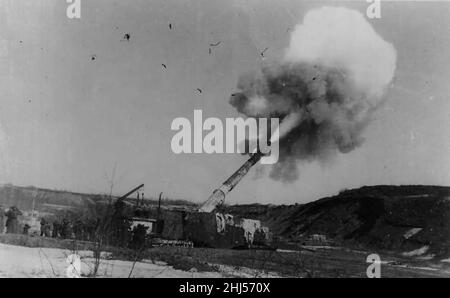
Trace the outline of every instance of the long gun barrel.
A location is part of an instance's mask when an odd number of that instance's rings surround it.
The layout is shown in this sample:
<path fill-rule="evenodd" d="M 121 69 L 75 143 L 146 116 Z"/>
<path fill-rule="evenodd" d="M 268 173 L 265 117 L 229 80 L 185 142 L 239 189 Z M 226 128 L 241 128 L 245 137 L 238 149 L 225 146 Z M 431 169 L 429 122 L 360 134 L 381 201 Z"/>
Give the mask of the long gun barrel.
<path fill-rule="evenodd" d="M 260 160 L 263 155 L 259 152 L 252 154 L 252 155 L 244 164 L 223 183 L 220 188 L 216 189 L 200 208 L 199 211 L 202 212 L 211 212 L 219 206 L 223 204 L 225 197 L 240 181 L 248 172 L 251 168 L 253 166 Z"/>

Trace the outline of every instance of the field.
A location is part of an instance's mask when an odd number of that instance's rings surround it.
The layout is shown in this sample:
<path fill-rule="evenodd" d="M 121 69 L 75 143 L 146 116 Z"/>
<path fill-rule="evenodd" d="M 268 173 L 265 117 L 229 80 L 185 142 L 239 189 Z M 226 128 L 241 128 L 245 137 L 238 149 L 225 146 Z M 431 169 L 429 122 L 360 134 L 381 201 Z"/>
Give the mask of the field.
<path fill-rule="evenodd" d="M 70 250 L 50 248 L 37 248 L 23 247 L 4 244 L 0 244 L 0 278 L 11 277 L 21 278 L 30 277 L 47 277 L 51 278 L 66 277 L 66 271 L 69 265 L 66 258 L 72 253 Z M 192 272 L 177 270 L 163 263 L 149 263 L 145 261 L 134 264 L 130 261 L 110 260 L 108 254 L 104 254 L 99 270 L 98 277 L 110 277 L 121 278 L 134 277 L 138 278 L 145 277 L 187 278 L 196 277 L 220 277 L 219 273 L 211 272 Z M 77 252 L 81 257 L 81 276 L 89 276 L 94 260 L 90 251 L 79 251 Z"/>
<path fill-rule="evenodd" d="M 450 187 L 410 185 L 406 186 L 375 186 L 343 191 L 337 195 L 301 205 L 246 205 L 224 206 L 222 212 L 245 218 L 259 219 L 277 236 L 273 246 L 280 250 L 238 250 L 203 248 L 161 247 L 152 248 L 140 253 L 137 259 L 134 251 L 107 248 L 101 262 L 99 277 L 201 277 L 365 277 L 368 265 L 366 257 L 374 252 L 381 256 L 381 277 L 450 277 L 450 199 Z M 4 244 L 0 250 L 0 276 L 64 276 L 65 258 L 69 252 L 81 252 L 84 264 L 83 276 L 92 276 L 92 243 L 88 242 L 20 235 L 0 235 L 0 243 Z M 0 199 L 9 206 L 16 203 L 26 211 L 30 202 L 34 202 L 46 213 L 50 205 L 58 204 L 71 209 L 97 201 L 88 195 L 6 186 L 0 188 Z M 55 274 L 49 264 L 56 264 Z M 178 207 L 184 206 L 185 202 L 176 202 Z M 167 201 L 167 205 L 174 205 L 172 201 Z"/>
<path fill-rule="evenodd" d="M 187 278 L 206 277 L 287 277 L 356 277 L 365 278 L 368 264 L 365 262 L 369 252 L 351 250 L 342 248 L 318 247 L 308 247 L 298 251 L 240 250 L 170 247 L 151 248 L 144 252 L 140 261 L 136 262 L 125 252 L 104 252 L 102 256 L 98 277 L 183 277 Z M 65 277 L 65 271 L 68 265 L 66 259 L 77 247 L 76 253 L 82 257 L 82 276 L 90 276 L 94 260 L 91 252 L 85 244 L 77 244 L 75 247 L 73 242 L 18 235 L 2 235 L 0 242 L 10 244 L 0 244 L 0 277 Z M 406 258 L 400 258 L 386 253 L 381 255 L 381 277 L 450 277 L 450 263 L 444 262 L 435 262 Z M 47 246 L 46 248 L 34 246 L 37 244 Z"/>
<path fill-rule="evenodd" d="M 308 247 L 307 250 L 295 251 L 244 250 L 207 249 L 203 248 L 167 248 L 150 250 L 150 256 L 156 259 L 163 260 L 177 268 L 187 268 L 195 265 L 200 268 L 210 268 L 215 269 L 222 265 L 230 266 L 237 271 L 250 268 L 254 270 L 254 275 L 248 277 L 264 277 L 269 276 L 311 278 L 323 277 L 328 278 L 339 278 L 346 277 L 365 278 L 368 265 L 366 259 L 370 252 L 356 251 L 343 248 L 330 248 L 326 247 L 316 248 Z M 442 262 L 430 262 L 423 260 L 414 260 L 395 257 L 385 253 L 381 258 L 381 277 L 450 277 L 450 263 Z"/>

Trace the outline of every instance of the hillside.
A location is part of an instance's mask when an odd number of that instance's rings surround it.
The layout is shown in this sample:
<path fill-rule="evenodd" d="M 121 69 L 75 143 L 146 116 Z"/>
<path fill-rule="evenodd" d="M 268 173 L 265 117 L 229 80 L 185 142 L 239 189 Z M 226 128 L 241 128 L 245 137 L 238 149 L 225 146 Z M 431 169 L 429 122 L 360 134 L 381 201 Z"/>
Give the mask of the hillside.
<path fill-rule="evenodd" d="M 350 245 L 367 248 L 392 250 L 398 252 L 410 252 L 421 248 L 424 255 L 448 256 L 450 252 L 450 187 L 428 186 L 371 186 L 358 189 L 345 191 L 335 196 L 325 198 L 303 205 L 277 206 L 253 205 L 238 205 L 225 207 L 225 211 L 234 214 L 262 220 L 276 235 L 289 242 L 302 243 L 312 235 L 323 235 L 332 242 L 342 245 Z"/>
<path fill-rule="evenodd" d="M 28 211 L 35 210 L 43 212 L 52 212 L 58 210 L 78 209 L 101 202 L 107 203 L 110 197 L 106 195 L 94 194 L 78 193 L 66 191 L 46 189 L 30 186 L 26 187 L 16 186 L 9 184 L 4 185 L 0 185 L 0 204 L 4 208 L 8 208 L 12 206 L 16 206 L 23 211 Z M 161 203 L 164 206 L 195 206 L 195 204 L 191 202 L 183 200 L 175 200 L 163 199 Z M 146 198 L 145 203 L 149 205 L 157 205 L 158 201 L 153 198 Z M 135 204 L 136 199 L 132 196 L 125 201 L 131 204 Z"/>
<path fill-rule="evenodd" d="M 7 184 L 0 186 L 0 203 L 4 208 L 8 208 L 12 206 L 16 206 L 23 211 L 30 211 L 34 209 L 43 212 L 50 212 L 55 210 L 76 209 L 85 207 L 102 199 L 101 195 L 75 193 L 71 192 L 45 189 L 33 187 L 20 187 Z"/>
<path fill-rule="evenodd" d="M 247 218 L 260 219 L 282 242 L 298 244 L 308 244 L 312 237 L 319 237 L 319 242 L 330 244 L 375 249 L 384 249 L 402 253 L 422 249 L 422 255 L 450 256 L 450 187 L 428 186 L 371 186 L 357 189 L 344 191 L 335 196 L 324 198 L 307 204 L 283 205 L 264 205 L 256 204 L 224 206 L 220 211 Z M 84 194 L 27 187 L 18 187 L 10 185 L 0 186 L 0 204 L 7 208 L 14 205 L 24 211 L 37 210 L 43 212 L 53 212 L 57 210 L 82 208 L 105 200 L 105 196 L 90 194 Z M 192 207 L 192 202 L 164 200 L 162 205 L 175 207 L 179 206 Z M 157 200 L 145 200 L 148 205 L 157 205 Z M 131 204 L 133 199 L 128 200 Z"/>

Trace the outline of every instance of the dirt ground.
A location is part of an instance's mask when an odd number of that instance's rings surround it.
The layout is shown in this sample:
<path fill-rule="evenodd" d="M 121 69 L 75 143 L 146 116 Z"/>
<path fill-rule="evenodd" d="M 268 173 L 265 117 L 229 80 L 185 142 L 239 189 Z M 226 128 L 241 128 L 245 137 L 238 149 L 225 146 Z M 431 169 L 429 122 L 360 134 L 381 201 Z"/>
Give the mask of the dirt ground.
<path fill-rule="evenodd" d="M 240 250 L 197 248 L 165 247 L 150 250 L 150 258 L 163 260 L 177 268 L 183 268 L 184 263 L 207 270 L 206 265 L 216 269 L 215 264 L 222 264 L 237 270 L 244 268 L 254 268 L 253 277 L 272 276 L 310 278 L 343 278 L 347 277 L 360 278 L 367 278 L 366 270 L 369 265 L 365 260 L 373 252 L 360 251 L 337 247 L 305 247 L 299 251 L 287 250 Z M 381 277 L 388 278 L 413 277 L 450 277 L 450 264 L 448 260 L 426 260 L 414 258 L 402 258 L 386 252 L 380 253 L 381 265 Z"/>
<path fill-rule="evenodd" d="M 350 277 L 356 277 L 365 278 L 368 265 L 365 261 L 370 252 L 360 251 L 334 247 L 305 247 L 299 251 L 285 250 L 240 250 L 173 247 L 160 247 L 147 250 L 142 256 L 142 260 L 134 263 L 128 256 L 108 253 L 102 255 L 100 266 L 97 277 L 113 277 L 156 278 L 160 277 L 171 278 L 209 278 L 238 277 L 250 278 L 267 277 L 329 277 L 333 278 Z M 0 244 L 0 277 L 67 277 L 66 272 L 69 264 L 66 258 L 74 252 L 70 249 L 58 248 L 29 247 L 11 244 Z M 400 258 L 388 253 L 380 254 L 381 260 L 381 277 L 450 277 L 450 260 L 427 260 L 415 258 Z M 81 250 L 76 252 L 81 258 L 81 276 L 91 276 L 94 261 L 92 251 L 86 250 Z M 33 238 L 33 242 L 25 241 L 29 244 L 47 243 Z"/>

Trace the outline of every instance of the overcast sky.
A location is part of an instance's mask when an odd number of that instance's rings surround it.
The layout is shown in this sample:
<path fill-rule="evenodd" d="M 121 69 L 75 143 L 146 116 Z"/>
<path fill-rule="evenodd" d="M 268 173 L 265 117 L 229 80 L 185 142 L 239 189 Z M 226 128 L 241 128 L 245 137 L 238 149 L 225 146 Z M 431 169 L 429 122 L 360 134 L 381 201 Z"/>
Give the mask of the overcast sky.
<path fill-rule="evenodd" d="M 59 0 L 0 0 L 0 182 L 83 192 L 108 192 L 108 178 L 116 164 L 115 193 L 120 194 L 141 183 L 145 183 L 145 196 L 155 196 L 162 191 L 168 196 L 201 202 L 245 160 L 244 156 L 228 154 L 174 155 L 169 144 L 174 133 L 169 127 L 175 117 L 193 118 L 193 109 L 202 109 L 205 117 L 236 117 L 240 115 L 227 103 L 240 74 L 259 67 L 268 61 L 279 59 L 288 44 L 291 29 L 300 22 L 308 10 L 326 5 L 350 7 L 365 13 L 367 2 L 251 0 L 246 1 L 110 0 L 82 1 L 82 16 L 79 21 L 66 18 L 66 2 Z M 366 132 L 363 146 L 345 155 L 341 154 L 326 164 L 315 162 L 300 164 L 300 179 L 290 184 L 270 180 L 265 174 L 259 175 L 262 165 L 258 165 L 227 198 L 228 203 L 302 203 L 335 193 L 342 189 L 379 184 L 425 184 L 450 185 L 450 85 L 448 81 L 450 77 L 450 3 L 382 2 L 382 18 L 369 21 L 381 37 L 393 44 L 397 51 L 397 67 L 393 84 L 386 94 L 388 100 L 377 112 Z M 210 53 L 209 44 L 221 41 Z M 122 41 L 125 33 L 130 33 L 130 41 Z M 265 60 L 260 54 L 266 47 Z"/>

